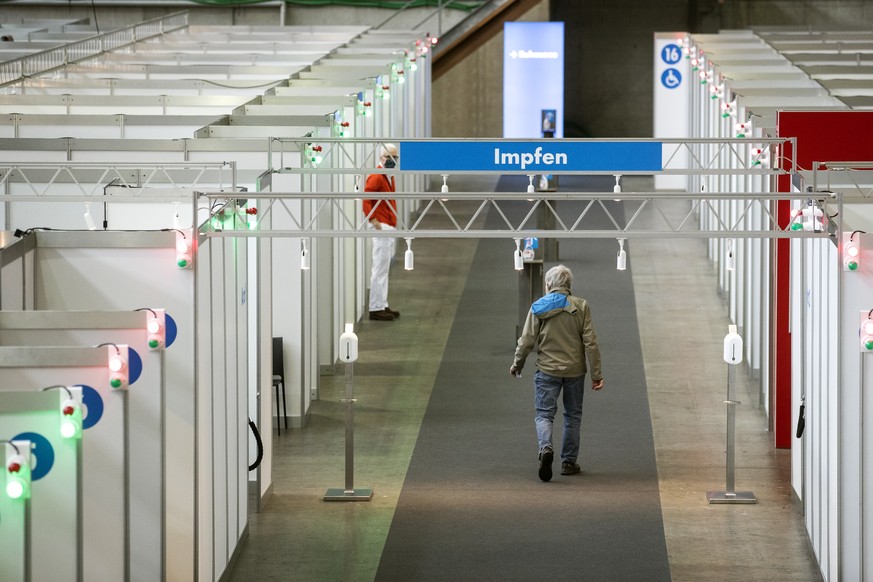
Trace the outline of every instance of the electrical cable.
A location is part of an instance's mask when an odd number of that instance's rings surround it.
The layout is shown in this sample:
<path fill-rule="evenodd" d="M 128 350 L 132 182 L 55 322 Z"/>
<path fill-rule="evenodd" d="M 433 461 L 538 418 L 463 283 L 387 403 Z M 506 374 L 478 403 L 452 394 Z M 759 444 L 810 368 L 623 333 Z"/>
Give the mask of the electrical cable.
<path fill-rule="evenodd" d="M 63 385 L 52 385 L 54 386 L 49 386 L 41 389 L 41 391 L 45 391 L 55 389 L 62 389 L 66 391 L 68 396 L 68 398 L 72 399 L 73 398 L 72 394 L 67 386 Z"/>
<path fill-rule="evenodd" d="M 100 348 L 98 347 L 112 346 L 115 348 L 116 352 L 120 355 L 120 350 L 118 347 L 118 345 L 112 342 L 105 342 L 107 343 L 102 343 L 94 347 Z"/>
<path fill-rule="evenodd" d="M 249 417 L 248 424 L 255 438 L 257 446 L 257 457 L 253 464 L 249 465 L 248 469 L 251 471 L 258 467 L 261 462 L 263 458 L 263 445 L 260 434 L 254 422 L 251 417 Z"/>
<path fill-rule="evenodd" d="M 10 445 L 15 449 L 16 453 L 16 454 L 20 455 L 20 450 L 16 444 L 11 440 L 3 439 L 5 440 L 0 440 L 0 442 L 9 444 Z"/>

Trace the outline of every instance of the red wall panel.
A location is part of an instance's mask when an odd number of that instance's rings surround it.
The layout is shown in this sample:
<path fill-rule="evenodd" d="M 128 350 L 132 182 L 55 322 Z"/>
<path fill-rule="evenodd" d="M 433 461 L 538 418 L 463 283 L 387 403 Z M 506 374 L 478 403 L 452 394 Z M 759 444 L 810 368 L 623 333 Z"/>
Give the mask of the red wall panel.
<path fill-rule="evenodd" d="M 796 138 L 796 163 L 799 170 L 811 170 L 814 162 L 873 161 L 873 111 L 783 111 L 777 113 L 777 136 L 782 138 L 791 137 Z M 787 240 L 780 239 L 776 245 L 774 272 L 774 286 L 771 327 L 772 351 L 770 379 L 773 401 L 772 411 L 774 426 L 775 445 L 779 448 L 791 448 L 791 421 L 792 407 L 791 396 L 791 338 L 788 330 L 789 316 L 789 277 L 790 247 Z M 780 226 L 785 227 L 790 219 L 789 203 L 785 201 L 778 204 L 777 216 Z M 790 177 L 783 176 L 778 179 L 778 192 L 790 192 Z M 782 159 L 783 169 L 792 170 L 788 166 L 790 144 Z"/>

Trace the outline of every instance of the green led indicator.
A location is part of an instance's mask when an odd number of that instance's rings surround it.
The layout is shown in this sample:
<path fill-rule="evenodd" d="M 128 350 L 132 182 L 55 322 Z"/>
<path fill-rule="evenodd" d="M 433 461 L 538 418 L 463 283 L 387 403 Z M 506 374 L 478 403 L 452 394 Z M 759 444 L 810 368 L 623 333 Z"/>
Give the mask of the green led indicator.
<path fill-rule="evenodd" d="M 802 223 L 796 222 L 795 222 L 791 225 L 791 229 L 795 231 L 800 230 L 804 227 L 803 226 Z"/>
<path fill-rule="evenodd" d="M 122 382 L 120 378 L 113 378 L 110 380 L 110 384 L 112 388 L 119 388 L 122 386 Z"/>
<path fill-rule="evenodd" d="M 6 492 L 8 496 L 13 499 L 30 499 L 30 487 L 31 481 L 30 468 L 26 462 L 13 462 L 7 466 L 7 473 Z"/>
<path fill-rule="evenodd" d="M 864 344 L 866 349 L 869 350 L 873 350 L 873 339 L 867 339 Z"/>
<path fill-rule="evenodd" d="M 149 347 L 153 349 L 159 347 L 160 343 L 159 341 L 155 339 L 151 339 L 148 343 Z"/>
<path fill-rule="evenodd" d="M 61 436 L 65 438 L 81 438 L 82 434 L 82 410 L 77 406 L 75 407 L 66 407 L 62 413 L 61 425 L 60 428 Z"/>
<path fill-rule="evenodd" d="M 188 264 L 188 262 L 186 259 L 182 258 L 177 261 L 177 265 L 181 268 L 186 268 Z"/>
<path fill-rule="evenodd" d="M 857 261 L 851 260 L 847 262 L 847 267 L 850 271 L 854 271 L 858 269 L 858 265 Z"/>

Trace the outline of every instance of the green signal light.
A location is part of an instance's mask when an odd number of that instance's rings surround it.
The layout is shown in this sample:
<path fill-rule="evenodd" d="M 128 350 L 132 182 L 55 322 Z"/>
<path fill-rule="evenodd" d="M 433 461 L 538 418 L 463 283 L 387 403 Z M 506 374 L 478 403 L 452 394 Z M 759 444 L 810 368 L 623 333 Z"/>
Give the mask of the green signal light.
<path fill-rule="evenodd" d="M 7 473 L 6 492 L 8 497 L 12 499 L 29 499 L 31 495 L 31 475 L 30 468 L 26 461 L 20 456 L 15 456 L 7 464 Z"/>
<path fill-rule="evenodd" d="M 62 409 L 62 414 L 60 428 L 61 437 L 69 439 L 81 438 L 82 434 L 82 412 L 79 406 L 69 403 L 65 403 Z"/>

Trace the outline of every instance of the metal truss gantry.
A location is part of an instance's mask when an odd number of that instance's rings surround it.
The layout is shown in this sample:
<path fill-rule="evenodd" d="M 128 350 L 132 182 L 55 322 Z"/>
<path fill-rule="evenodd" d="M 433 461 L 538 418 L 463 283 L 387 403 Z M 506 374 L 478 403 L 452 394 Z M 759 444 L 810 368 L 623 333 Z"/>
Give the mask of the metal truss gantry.
<path fill-rule="evenodd" d="M 704 176 L 714 184 L 737 181 L 745 191 L 684 191 L 680 190 L 612 191 L 539 191 L 521 186 L 517 192 L 459 192 L 433 191 L 427 183 L 440 184 L 461 174 L 496 174 L 492 172 L 425 173 L 404 170 L 402 166 L 381 172 L 424 186 L 413 191 L 401 191 L 392 196 L 412 211 L 399 213 L 398 230 L 387 233 L 370 229 L 357 201 L 365 197 L 359 186 L 373 170 L 381 145 L 403 139 L 308 138 L 265 140 L 265 153 L 271 154 L 271 144 L 279 141 L 283 168 L 266 168 L 264 174 L 292 174 L 301 192 L 255 191 L 255 184 L 239 185 L 236 162 L 143 164 L 43 163 L 0 165 L 0 202 L 144 202 L 192 204 L 203 237 L 225 237 L 376 238 L 380 237 L 429 238 L 815 238 L 833 236 L 832 232 L 797 229 L 797 224 L 776 220 L 775 203 L 781 200 L 801 200 L 824 207 L 843 199 L 840 191 L 774 193 L 765 190 L 775 176 L 790 174 L 794 160 L 780 160 L 786 139 L 654 140 L 664 146 L 664 168 L 659 172 L 630 172 L 602 171 L 566 172 L 570 175 L 650 176 L 654 174 L 685 175 L 690 184 Z M 244 212 L 245 208 L 257 207 L 257 228 L 252 220 L 227 223 L 221 216 Z M 503 142 L 519 141 L 554 144 L 563 140 L 487 140 Z M 524 170 L 499 172 L 503 175 L 535 176 Z M 485 214 L 496 213 L 500 220 L 485 222 Z M 319 163 L 311 155 L 319 145 Z M 769 158 L 756 157 L 767 150 Z M 604 140 L 566 140 L 610 142 Z"/>

